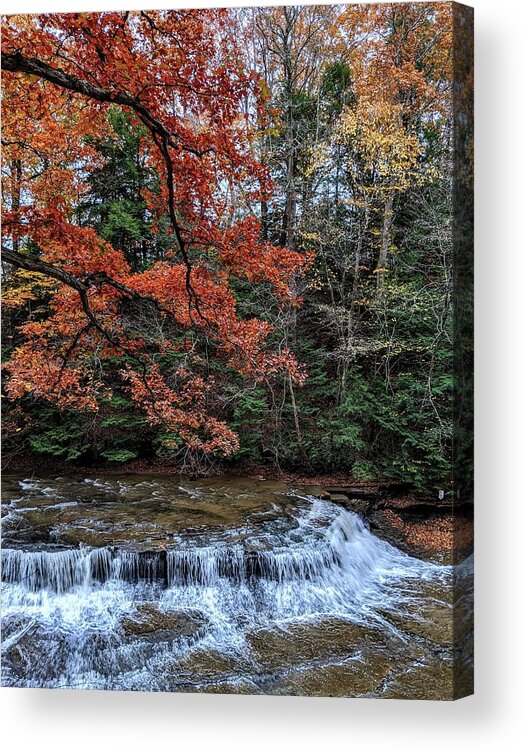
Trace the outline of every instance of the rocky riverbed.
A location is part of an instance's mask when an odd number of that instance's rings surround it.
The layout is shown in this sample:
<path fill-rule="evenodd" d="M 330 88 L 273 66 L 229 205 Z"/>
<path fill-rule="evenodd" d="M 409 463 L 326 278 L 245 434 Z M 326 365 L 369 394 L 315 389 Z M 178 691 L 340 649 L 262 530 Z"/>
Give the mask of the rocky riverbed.
<path fill-rule="evenodd" d="M 2 679 L 3 685 L 178 691 L 190 691 L 450 699 L 470 692 L 472 557 L 450 556 L 448 546 L 411 542 L 410 525 L 443 524 L 444 516 L 366 497 L 354 498 L 350 490 L 251 478 L 223 477 L 184 481 L 173 476 L 108 474 L 89 477 L 79 475 L 45 477 L 5 476 L 3 486 L 3 648 Z M 403 522 L 401 534 L 389 514 L 397 515 Z"/>

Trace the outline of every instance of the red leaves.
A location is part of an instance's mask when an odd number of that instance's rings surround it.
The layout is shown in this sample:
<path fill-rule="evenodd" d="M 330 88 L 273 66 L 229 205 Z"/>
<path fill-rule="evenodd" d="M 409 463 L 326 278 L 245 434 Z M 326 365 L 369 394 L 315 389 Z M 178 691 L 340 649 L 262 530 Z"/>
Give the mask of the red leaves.
<path fill-rule="evenodd" d="M 174 376 L 178 386 L 176 390 L 168 386 L 157 365 L 153 365 L 147 375 L 141 376 L 129 368 L 125 373 L 125 377 L 130 384 L 132 399 L 146 412 L 150 424 L 164 427 L 180 436 L 190 449 L 207 453 L 222 452 L 226 457 L 238 449 L 239 443 L 235 433 L 228 428 L 226 423 L 206 414 L 205 407 L 205 394 L 211 385 L 202 379 L 191 374 L 181 367 Z"/>
<path fill-rule="evenodd" d="M 5 212 L 3 216 L 3 225 L 2 230 L 4 237 L 19 240 L 30 238 L 40 249 L 45 260 L 58 265 L 72 274 L 83 277 L 101 272 L 105 272 L 114 278 L 119 279 L 128 274 L 130 270 L 122 252 L 114 249 L 105 241 L 99 237 L 93 229 L 72 224 L 59 203 L 54 204 L 40 210 L 32 206 L 23 207 L 16 212 Z"/>
<path fill-rule="evenodd" d="M 12 359 L 4 368 L 11 375 L 6 384 L 6 394 L 11 399 L 17 399 L 29 394 L 36 398 L 46 399 L 54 403 L 61 409 L 74 408 L 80 411 L 97 411 L 100 397 L 109 395 L 109 390 L 101 382 L 97 381 L 92 371 L 85 365 L 74 366 L 65 364 L 58 354 L 48 349 L 46 340 L 34 340 L 17 348 Z"/>
<path fill-rule="evenodd" d="M 313 260 L 312 256 L 292 251 L 286 248 L 273 246 L 260 240 L 260 225 L 255 218 L 249 217 L 221 233 L 217 232 L 209 242 L 218 252 L 222 261 L 228 269 L 238 277 L 243 276 L 253 282 L 269 282 L 272 286 L 276 295 L 283 299 L 294 299 L 294 294 L 290 285 L 296 275 L 304 274 L 310 266 Z"/>
<path fill-rule="evenodd" d="M 4 157 L 8 172 L 3 231 L 8 246 L 38 254 L 41 259 L 73 275 L 78 282 L 73 289 L 57 282 L 46 320 L 29 320 L 22 329 L 27 342 L 16 350 L 9 364 L 8 396 L 13 399 L 29 394 L 55 402 L 61 408 L 95 409 L 115 375 L 114 357 L 124 358 L 128 367 L 120 374 L 151 423 L 174 432 L 193 450 L 231 454 L 239 445 L 233 432 L 207 408 L 213 384 L 208 361 L 204 380 L 201 353 L 223 357 L 228 367 L 260 383 L 282 373 L 300 384 L 305 376 L 289 351 L 271 352 L 267 343 L 273 329 L 268 322 L 239 317 L 233 279 L 266 284 L 275 306 L 297 302 L 296 279 L 312 262 L 308 256 L 261 241 L 259 224 L 253 217 L 252 202 L 268 196 L 268 171 L 256 160 L 247 113 L 247 102 L 260 109 L 266 94 L 257 77 L 245 67 L 225 11 L 207 11 L 174 11 L 83 13 L 9 17 L 4 24 L 3 51 L 11 66 L 4 74 Z M 93 140 L 111 136 L 107 115 L 114 102 L 128 111 L 146 129 L 140 156 L 160 177 L 159 192 L 143 192 L 159 232 L 164 218 L 170 217 L 168 233 L 173 242 L 164 259 L 133 275 L 122 251 L 111 246 L 76 216 L 79 197 L 91 189 L 84 176 L 101 162 Z M 31 290 L 17 299 L 18 306 L 31 299 Z M 31 143 L 25 138 L 30 124 Z"/>

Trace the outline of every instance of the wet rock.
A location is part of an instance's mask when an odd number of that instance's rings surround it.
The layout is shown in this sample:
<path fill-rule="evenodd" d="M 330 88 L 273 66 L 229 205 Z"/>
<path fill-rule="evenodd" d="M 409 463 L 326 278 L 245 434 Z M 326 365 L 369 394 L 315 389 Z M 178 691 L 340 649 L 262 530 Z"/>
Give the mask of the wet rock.
<path fill-rule="evenodd" d="M 182 612 L 176 611 L 162 611 L 156 604 L 147 602 L 137 606 L 132 616 L 122 619 L 121 626 L 125 635 L 129 638 L 143 639 L 154 641 L 172 641 L 187 638 L 197 638 L 203 636 L 206 630 L 206 620 L 202 613 L 195 611 Z"/>
<path fill-rule="evenodd" d="M 330 492 L 324 491 L 321 493 L 315 494 L 319 498 L 328 500 L 347 510 L 356 513 L 365 520 L 370 511 L 372 502 L 364 498 L 353 498 L 346 494 L 335 492 Z"/>
<path fill-rule="evenodd" d="M 267 493 L 285 494 L 289 490 L 289 486 L 285 483 L 281 481 L 273 480 L 262 480 L 258 482 L 257 487 L 259 491 L 263 491 Z"/>
<path fill-rule="evenodd" d="M 312 496 L 319 498 L 329 498 L 329 496 L 322 486 L 317 484 L 306 484 L 302 485 L 298 488 L 298 492 L 301 494 Z"/>
<path fill-rule="evenodd" d="M 179 661 L 173 671 L 181 678 L 192 681 L 201 680 L 224 683 L 227 679 L 234 679 L 254 673 L 256 666 L 245 656 L 222 653 L 216 650 L 207 650 L 203 649 L 194 650 Z"/>
<path fill-rule="evenodd" d="M 473 640 L 474 619 L 474 585 L 473 572 L 462 577 L 455 576 L 453 593 L 454 601 L 453 625 L 455 642 L 459 644 L 464 642 Z"/>
<path fill-rule="evenodd" d="M 195 690 L 199 692 L 215 694 L 232 694 L 255 695 L 261 694 L 263 693 L 255 683 L 248 681 L 233 681 L 229 683 L 220 683 L 203 686 Z"/>
<path fill-rule="evenodd" d="M 474 693 L 474 643 L 473 639 L 469 639 L 459 647 L 455 653 L 454 670 L 454 692 L 455 698 L 459 698 L 468 696 Z"/>
<path fill-rule="evenodd" d="M 454 682 L 452 662 L 436 658 L 424 663 L 416 663 L 395 676 L 387 685 L 380 696 L 384 698 L 439 700 L 454 700 Z"/>
<path fill-rule="evenodd" d="M 38 660 L 41 646 L 41 643 L 30 636 L 20 640 L 14 644 L 10 645 L 4 652 L 2 661 L 4 671 L 6 667 L 17 676 L 24 677 Z"/>
<path fill-rule="evenodd" d="M 349 502 L 349 497 L 343 494 L 337 493 L 330 493 L 329 492 L 328 497 L 332 502 L 337 503 L 341 503 L 346 506 Z"/>
<path fill-rule="evenodd" d="M 2 617 L 1 631 L 2 635 L 2 644 L 5 645 L 10 643 L 16 641 L 16 636 L 20 634 L 20 636 L 34 627 L 34 623 L 23 616 L 18 614 L 13 614 Z"/>
<path fill-rule="evenodd" d="M 3 647 L 2 652 L 2 675 L 10 674 L 14 679 L 14 684 L 19 680 L 24 680 L 29 676 L 34 680 L 47 678 L 53 671 L 59 675 L 66 665 L 68 652 L 65 644 L 54 636 L 47 633 L 37 624 L 30 622 L 26 622 L 18 632 L 11 633 L 8 639 L 2 632 Z"/>
<path fill-rule="evenodd" d="M 362 499 L 350 499 L 345 503 L 345 508 L 357 514 L 366 520 L 370 510 L 370 502 Z"/>
<path fill-rule="evenodd" d="M 385 646 L 389 639 L 386 635 L 375 629 L 338 618 L 328 618 L 313 623 L 297 622 L 289 625 L 286 629 L 264 630 L 248 633 L 247 638 L 252 650 L 253 656 L 263 672 L 273 672 L 287 666 L 295 665 L 299 662 L 323 660 L 329 658 L 340 658 L 355 655 L 365 647 L 374 646 L 379 650 Z"/>
<path fill-rule="evenodd" d="M 161 550 L 182 538 L 219 536 L 238 539 L 240 529 L 247 529 L 254 533 L 282 516 L 289 517 L 308 502 L 287 496 L 288 487 L 280 481 L 260 481 L 251 478 L 225 477 L 188 482 L 172 476 L 145 477 L 115 474 L 104 478 L 86 479 L 76 476 L 52 479 L 34 479 L 29 486 L 21 480 L 18 489 L 14 483 L 8 494 L 9 505 L 3 527 L 4 544 L 44 542 L 61 544 L 74 547 L 80 545 L 95 547 L 113 546 L 127 550 Z"/>
<path fill-rule="evenodd" d="M 253 677 L 256 673 L 256 666 L 244 655 L 218 652 L 218 650 L 202 648 L 197 646 L 189 651 L 185 651 L 177 657 L 173 654 L 165 655 L 162 661 L 155 666 L 155 678 L 166 691 L 226 693 L 258 693 Z"/>
<path fill-rule="evenodd" d="M 378 493 L 367 489 L 356 487 L 350 487 L 342 486 L 340 487 L 327 487 L 325 490 L 329 493 L 331 497 L 338 495 L 345 497 L 347 499 L 363 499 L 372 500 L 378 498 Z"/>
<path fill-rule="evenodd" d="M 454 611 L 452 605 L 452 588 L 450 583 L 444 583 L 437 581 L 419 582 L 413 598 L 400 606 L 394 611 L 382 610 L 381 614 L 394 626 L 404 632 L 406 636 L 420 638 L 428 641 L 441 648 L 451 648 L 454 642 Z"/>
<path fill-rule="evenodd" d="M 379 653 L 367 653 L 363 656 L 359 656 L 338 664 L 316 666 L 312 668 L 301 669 L 292 671 L 268 688 L 269 694 L 334 697 L 355 697 L 372 694 L 390 672 L 395 660 Z"/>
<path fill-rule="evenodd" d="M 450 606 L 435 603 L 433 604 L 420 604 L 405 608 L 402 612 L 390 615 L 389 620 L 407 634 L 420 636 L 441 647 L 451 647 L 454 641 L 453 628 L 453 614 Z"/>

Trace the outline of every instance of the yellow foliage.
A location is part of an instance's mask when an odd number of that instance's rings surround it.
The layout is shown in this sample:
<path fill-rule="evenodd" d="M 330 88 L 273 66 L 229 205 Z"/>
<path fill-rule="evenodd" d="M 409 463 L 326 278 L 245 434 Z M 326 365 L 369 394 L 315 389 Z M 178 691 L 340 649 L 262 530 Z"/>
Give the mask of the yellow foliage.
<path fill-rule="evenodd" d="M 402 106 L 378 99 L 360 99 L 355 109 L 346 108 L 339 121 L 336 134 L 336 141 L 344 144 L 360 155 L 360 161 L 349 160 L 349 170 L 355 172 L 363 166 L 367 173 L 375 177 L 374 190 L 381 192 L 394 190 L 405 191 L 416 178 L 420 149 L 418 137 L 404 128 Z"/>
<path fill-rule="evenodd" d="M 2 304 L 6 307 L 14 309 L 19 308 L 29 302 L 55 292 L 57 285 L 56 281 L 46 276 L 36 272 L 19 269 L 11 276 L 5 285 L 2 295 Z"/>

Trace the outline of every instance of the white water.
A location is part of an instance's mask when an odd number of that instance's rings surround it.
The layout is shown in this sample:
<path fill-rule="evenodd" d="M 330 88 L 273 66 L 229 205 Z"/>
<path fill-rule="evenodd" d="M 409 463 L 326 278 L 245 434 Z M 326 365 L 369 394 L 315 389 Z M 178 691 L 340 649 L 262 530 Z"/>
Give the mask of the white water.
<path fill-rule="evenodd" d="M 401 640 L 406 639 L 388 619 L 388 613 L 395 614 L 418 599 L 421 582 L 451 584 L 452 569 L 412 558 L 371 534 L 359 517 L 328 502 L 305 496 L 289 521 L 277 520 L 258 527 L 245 526 L 234 532 L 180 536 L 160 552 L 133 551 L 111 546 L 57 550 L 48 545 L 36 550 L 5 547 L 2 553 L 3 590 L 2 595 L 3 621 L 9 628 L 3 648 L 8 657 L 3 670 L 3 685 L 162 690 L 204 686 L 207 679 L 196 670 L 184 670 L 184 662 L 193 651 L 217 653 L 251 665 L 245 676 L 256 682 L 258 668 L 252 659 L 248 636 L 261 629 L 284 629 L 298 623 L 314 623 L 335 617 L 382 630 Z M 136 617 L 136 606 L 142 603 L 153 604 L 163 613 L 200 613 L 204 627 L 191 636 L 163 634 L 157 640 L 126 635 L 122 620 Z M 243 678 L 238 671 L 230 683 Z"/>

